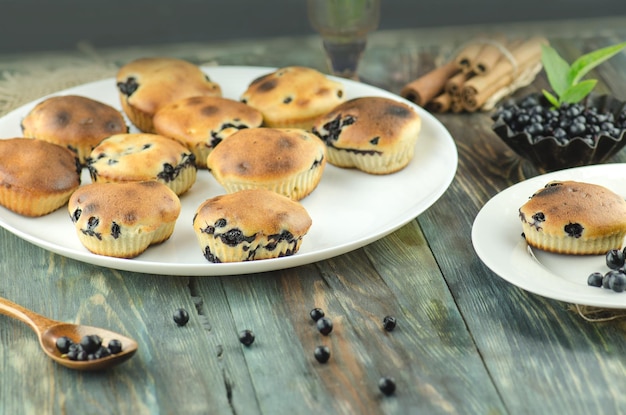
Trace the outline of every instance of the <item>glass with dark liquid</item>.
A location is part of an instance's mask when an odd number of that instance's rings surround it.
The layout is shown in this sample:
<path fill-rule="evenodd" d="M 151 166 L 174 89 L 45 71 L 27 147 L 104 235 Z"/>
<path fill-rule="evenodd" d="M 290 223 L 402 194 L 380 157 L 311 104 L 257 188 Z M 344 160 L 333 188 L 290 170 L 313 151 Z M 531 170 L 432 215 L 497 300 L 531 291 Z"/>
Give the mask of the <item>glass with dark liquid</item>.
<path fill-rule="evenodd" d="M 334 75 L 351 79 L 358 79 L 358 66 L 366 46 L 368 33 L 376 29 L 378 25 L 380 16 L 380 0 L 308 0 L 308 17 L 313 28 L 321 35 L 330 71 Z"/>

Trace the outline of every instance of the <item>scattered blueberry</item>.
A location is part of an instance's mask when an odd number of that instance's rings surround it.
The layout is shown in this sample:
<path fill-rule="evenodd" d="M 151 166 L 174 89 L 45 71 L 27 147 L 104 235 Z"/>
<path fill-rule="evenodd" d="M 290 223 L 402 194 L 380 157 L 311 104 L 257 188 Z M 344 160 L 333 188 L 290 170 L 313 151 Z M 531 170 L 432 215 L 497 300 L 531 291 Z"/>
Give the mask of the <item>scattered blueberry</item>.
<path fill-rule="evenodd" d="M 239 334 L 239 340 L 242 344 L 246 346 L 250 346 L 255 340 L 255 336 L 253 332 L 251 330 L 247 329 L 242 331 Z"/>
<path fill-rule="evenodd" d="M 325 315 L 324 311 L 320 308 L 313 308 L 310 312 L 310 317 L 315 321 L 317 321 Z"/>
<path fill-rule="evenodd" d="M 624 266 L 625 262 L 625 255 L 623 250 L 617 249 L 613 249 L 608 251 L 606 255 L 606 265 L 611 269 L 616 270 Z"/>
<path fill-rule="evenodd" d="M 332 332 L 333 326 L 332 321 L 327 317 L 321 317 L 317 322 L 317 327 L 320 333 L 324 335 L 328 335 Z"/>
<path fill-rule="evenodd" d="M 184 309 L 181 308 L 177 310 L 176 311 L 173 316 L 174 322 L 179 326 L 183 326 L 187 324 L 189 320 L 189 316 L 188 312 Z"/>
<path fill-rule="evenodd" d="M 317 346 L 314 351 L 314 355 L 317 361 L 321 363 L 325 363 L 329 360 L 330 356 L 330 349 L 326 346 Z"/>
<path fill-rule="evenodd" d="M 396 318 L 392 316 L 385 316 L 383 320 L 383 326 L 386 331 L 392 331 L 395 329 L 396 325 Z"/>
<path fill-rule="evenodd" d="M 396 389 L 396 385 L 395 381 L 392 377 L 384 376 L 379 379 L 378 385 L 379 389 L 384 395 L 388 396 L 393 395 Z"/>
<path fill-rule="evenodd" d="M 621 272 L 616 274 L 611 278 L 609 280 L 609 286 L 613 291 L 618 292 L 622 292 L 625 290 L 626 286 L 626 274 L 625 274 Z"/>
<path fill-rule="evenodd" d="M 603 280 L 604 276 L 602 273 L 598 272 L 594 272 L 589 275 L 589 276 L 587 281 L 588 285 L 596 287 L 601 287 L 603 283 Z"/>

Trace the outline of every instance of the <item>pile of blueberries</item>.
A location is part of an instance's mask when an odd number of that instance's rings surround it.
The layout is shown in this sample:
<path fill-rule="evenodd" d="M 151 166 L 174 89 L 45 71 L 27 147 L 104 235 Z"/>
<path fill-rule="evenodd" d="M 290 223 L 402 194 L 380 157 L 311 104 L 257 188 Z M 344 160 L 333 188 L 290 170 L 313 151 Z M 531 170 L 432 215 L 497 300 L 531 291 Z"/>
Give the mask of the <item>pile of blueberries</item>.
<path fill-rule="evenodd" d="M 590 146 L 594 146 L 601 135 L 607 135 L 618 139 L 626 129 L 626 109 L 622 110 L 617 117 L 611 112 L 602 112 L 594 106 L 586 106 L 580 103 L 572 104 L 565 103 L 559 108 L 551 107 L 542 96 L 534 95 L 529 95 L 519 101 L 509 100 L 496 109 L 492 116 L 493 121 L 500 119 L 510 128 L 513 133 L 528 133 L 533 144 L 546 137 L 554 137 L 560 144 L 565 145 L 572 139 L 578 137 Z"/>
<path fill-rule="evenodd" d="M 122 350 L 122 343 L 116 339 L 112 339 L 107 346 L 103 345 L 103 339 L 99 336 L 94 334 L 83 336 L 78 343 L 65 336 L 59 337 L 56 342 L 57 348 L 61 354 L 71 360 L 80 361 L 94 360 L 103 358 L 111 355 L 120 353 Z"/>
<path fill-rule="evenodd" d="M 605 257 L 606 263 L 610 270 L 604 274 L 600 272 L 594 272 L 589 275 L 587 282 L 589 286 L 601 287 L 612 290 L 616 292 L 624 292 L 626 288 L 626 271 L 625 267 L 626 259 L 626 248 L 623 250 L 617 249 L 613 249 L 607 252 Z"/>

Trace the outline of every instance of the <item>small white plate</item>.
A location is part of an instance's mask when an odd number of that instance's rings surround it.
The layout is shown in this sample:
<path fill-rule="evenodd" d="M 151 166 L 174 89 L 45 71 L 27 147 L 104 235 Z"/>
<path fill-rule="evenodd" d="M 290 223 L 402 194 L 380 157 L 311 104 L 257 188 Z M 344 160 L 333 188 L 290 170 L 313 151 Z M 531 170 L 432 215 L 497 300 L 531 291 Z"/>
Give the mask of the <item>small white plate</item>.
<path fill-rule="evenodd" d="M 486 203 L 475 218 L 472 229 L 472 241 L 475 251 L 484 264 L 503 279 L 527 291 L 549 298 L 575 304 L 609 308 L 626 308 L 626 293 L 618 293 L 611 290 L 587 285 L 587 277 L 593 272 L 598 271 L 604 273 L 609 270 L 605 263 L 605 255 L 578 256 L 553 254 L 529 247 L 522 236 L 522 228 L 518 213 L 519 208 L 528 200 L 531 195 L 553 180 L 572 180 L 602 185 L 626 198 L 626 164 L 604 164 L 567 169 L 535 177 L 516 184 L 499 193 Z"/>
<path fill-rule="evenodd" d="M 433 204 L 447 189 L 454 177 L 457 166 L 457 151 L 453 139 L 445 128 L 429 113 L 396 95 L 371 86 L 348 80 L 333 78 L 345 84 L 347 99 L 362 96 L 380 96 L 405 102 L 414 107 L 422 117 L 422 130 L 416 146 L 415 157 L 405 169 L 394 174 L 378 176 L 364 173 L 356 170 L 342 169 L 327 164 L 322 180 L 314 192 L 301 201 L 314 222 L 298 253 L 290 257 L 235 263 L 210 264 L 203 256 L 192 227 L 192 218 L 197 207 L 206 199 L 225 192 L 206 169 L 198 171 L 198 178 L 191 190 L 181 196 L 182 210 L 172 237 L 165 243 L 152 247 L 134 259 L 122 259 L 96 255 L 87 251 L 78 240 L 74 226 L 65 207 L 42 218 L 29 218 L 17 215 L 0 206 L 0 225 L 20 237 L 52 252 L 92 264 L 118 269 L 152 274 L 213 276 L 254 273 L 287 268 L 323 260 L 361 247 L 386 235 L 412 220 Z M 238 100 L 251 81 L 275 69 L 262 67 L 225 67 L 203 67 L 212 80 L 220 84 L 224 96 Z M 75 94 L 90 97 L 120 109 L 115 80 L 111 78 L 61 91 L 53 95 Z M 0 119 L 0 139 L 21 136 L 20 121 L 44 97 L 11 112 Z M 83 173 L 83 183 L 90 183 L 86 168 Z"/>

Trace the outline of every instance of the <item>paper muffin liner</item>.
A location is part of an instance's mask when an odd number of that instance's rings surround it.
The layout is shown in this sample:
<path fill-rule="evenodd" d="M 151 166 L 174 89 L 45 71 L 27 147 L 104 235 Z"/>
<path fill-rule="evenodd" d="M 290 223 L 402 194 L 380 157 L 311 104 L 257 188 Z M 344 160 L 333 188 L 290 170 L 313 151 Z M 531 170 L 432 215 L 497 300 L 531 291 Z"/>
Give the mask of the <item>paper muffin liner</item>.
<path fill-rule="evenodd" d="M 149 114 L 137 109 L 128 102 L 128 98 L 126 95 L 120 94 L 120 99 L 122 108 L 124 112 L 132 123 L 136 127 L 141 131 L 145 133 L 156 133 L 154 128 L 153 119 L 153 114 Z"/>
<path fill-rule="evenodd" d="M 522 227 L 525 239 L 530 246 L 546 251 L 563 254 L 580 255 L 600 255 L 605 254 L 612 249 L 621 249 L 623 244 L 626 233 L 619 233 L 602 237 L 592 238 L 583 237 L 577 238 L 564 235 L 560 236 L 548 234 L 543 231 L 539 231 L 527 223 L 522 223 Z"/>
<path fill-rule="evenodd" d="M 221 242 L 219 238 L 196 229 L 196 233 L 197 239 L 203 254 L 208 261 L 214 263 L 239 262 L 267 259 L 290 256 L 298 252 L 302 242 L 302 236 L 290 242 L 286 241 L 282 241 L 275 245 L 274 249 L 267 249 L 267 245 L 271 245 L 267 237 L 258 237 L 250 243 L 241 243 L 236 246 L 230 246 Z"/>
<path fill-rule="evenodd" d="M 350 152 L 328 146 L 328 162 L 338 167 L 351 168 L 355 168 L 371 174 L 388 174 L 393 173 L 402 169 L 411 161 L 414 155 L 415 140 L 409 140 L 392 152 L 389 151 L 382 154 L 362 154 Z"/>
<path fill-rule="evenodd" d="M 35 217 L 43 216 L 55 211 L 67 203 L 71 195 L 76 190 L 72 189 L 62 193 L 35 197 L 32 193 L 0 187 L 0 204 L 13 212 L 26 216 Z"/>
<path fill-rule="evenodd" d="M 161 182 L 167 186 L 179 196 L 189 190 L 195 182 L 197 177 L 197 169 L 195 165 L 189 164 L 180 170 L 179 173 L 174 180 L 170 181 L 166 181 L 157 177 L 157 181 Z"/>
<path fill-rule="evenodd" d="M 197 170 L 196 166 L 190 164 L 181 169 L 174 180 L 167 181 L 163 179 L 154 177 L 145 177 L 143 178 L 134 181 L 154 180 L 159 182 L 167 186 L 179 196 L 189 190 L 195 182 L 197 177 Z M 102 175 L 99 171 L 91 175 L 93 182 L 102 183 L 120 183 L 132 181 L 121 176 L 115 177 Z"/>
<path fill-rule="evenodd" d="M 290 178 L 273 182 L 262 183 L 249 181 L 226 181 L 221 184 L 229 194 L 242 190 L 258 188 L 264 188 L 298 201 L 310 194 L 317 186 L 321 180 L 325 164 L 321 164 L 316 167 L 300 173 Z"/>
<path fill-rule="evenodd" d="M 176 221 L 164 223 L 155 230 L 146 232 L 134 232 L 128 228 L 122 229 L 118 238 L 108 235 L 101 235 L 100 238 L 83 233 L 80 229 L 77 229 L 77 234 L 80 241 L 90 252 L 99 255 L 122 258 L 133 258 L 144 252 L 152 245 L 164 242 L 172 235 L 175 227 Z"/>

